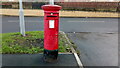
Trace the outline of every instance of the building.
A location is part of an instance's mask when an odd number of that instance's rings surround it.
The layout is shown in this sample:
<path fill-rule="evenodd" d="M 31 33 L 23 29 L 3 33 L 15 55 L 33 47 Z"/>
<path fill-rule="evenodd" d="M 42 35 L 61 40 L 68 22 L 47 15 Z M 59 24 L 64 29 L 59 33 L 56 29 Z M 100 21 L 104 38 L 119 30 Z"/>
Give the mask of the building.
<path fill-rule="evenodd" d="M 120 0 L 61 0 L 59 1 L 66 2 L 116 2 L 120 1 Z"/>
<path fill-rule="evenodd" d="M 92 2 L 116 2 L 120 1 L 120 0 L 89 0 Z"/>
<path fill-rule="evenodd" d="M 55 0 L 53 1 L 60 2 L 116 2 L 120 1 L 120 0 Z M 21 0 L 24 2 L 49 2 L 49 0 Z M 18 2 L 20 0 L 0 0 L 0 1 L 5 2 Z"/>
<path fill-rule="evenodd" d="M 42 2 L 46 0 L 44 0 L 21 0 L 24 2 Z M 19 0 L 0 0 L 0 1 L 5 2 L 19 2 Z"/>

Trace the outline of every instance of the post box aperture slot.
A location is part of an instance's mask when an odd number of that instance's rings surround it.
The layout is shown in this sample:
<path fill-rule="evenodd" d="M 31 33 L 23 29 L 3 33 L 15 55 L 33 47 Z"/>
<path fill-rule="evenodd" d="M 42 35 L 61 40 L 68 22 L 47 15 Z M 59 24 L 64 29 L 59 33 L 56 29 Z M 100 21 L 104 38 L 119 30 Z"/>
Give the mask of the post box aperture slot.
<path fill-rule="evenodd" d="M 49 20 L 53 19 L 54 20 L 59 19 L 59 17 L 54 15 L 46 15 L 46 19 Z"/>
<path fill-rule="evenodd" d="M 49 17 L 59 17 L 57 16 L 46 16 Z"/>

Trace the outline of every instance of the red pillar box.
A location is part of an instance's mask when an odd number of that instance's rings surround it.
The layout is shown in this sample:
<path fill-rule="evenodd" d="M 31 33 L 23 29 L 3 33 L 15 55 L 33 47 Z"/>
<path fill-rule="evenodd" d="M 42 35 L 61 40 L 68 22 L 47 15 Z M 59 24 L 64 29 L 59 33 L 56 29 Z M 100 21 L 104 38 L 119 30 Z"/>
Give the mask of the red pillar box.
<path fill-rule="evenodd" d="M 61 6 L 55 5 L 45 5 L 43 6 L 42 7 L 43 11 L 44 9 L 44 59 L 49 62 L 54 61 L 52 60 L 57 60 L 58 52 L 58 39 L 59 25 L 59 11 L 61 8 Z"/>

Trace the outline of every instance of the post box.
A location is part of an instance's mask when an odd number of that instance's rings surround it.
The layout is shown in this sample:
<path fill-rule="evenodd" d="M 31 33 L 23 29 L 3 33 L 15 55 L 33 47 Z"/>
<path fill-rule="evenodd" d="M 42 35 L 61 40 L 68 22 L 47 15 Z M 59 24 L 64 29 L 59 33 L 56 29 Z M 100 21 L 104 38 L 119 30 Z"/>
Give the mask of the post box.
<path fill-rule="evenodd" d="M 58 39 L 59 25 L 59 11 L 61 8 L 61 6 L 55 5 L 43 5 L 42 8 L 44 11 L 44 57 L 45 61 L 51 62 L 52 61 L 57 60 L 58 52 Z"/>

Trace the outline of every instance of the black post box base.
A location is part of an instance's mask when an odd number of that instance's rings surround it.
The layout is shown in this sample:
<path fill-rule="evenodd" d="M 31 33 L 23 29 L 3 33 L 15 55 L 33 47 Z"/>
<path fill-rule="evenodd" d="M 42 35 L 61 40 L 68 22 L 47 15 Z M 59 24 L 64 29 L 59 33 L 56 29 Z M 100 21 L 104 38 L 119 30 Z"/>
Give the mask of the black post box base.
<path fill-rule="evenodd" d="M 44 49 L 44 60 L 47 62 L 53 62 L 57 61 L 58 54 L 58 50 L 48 50 Z"/>

